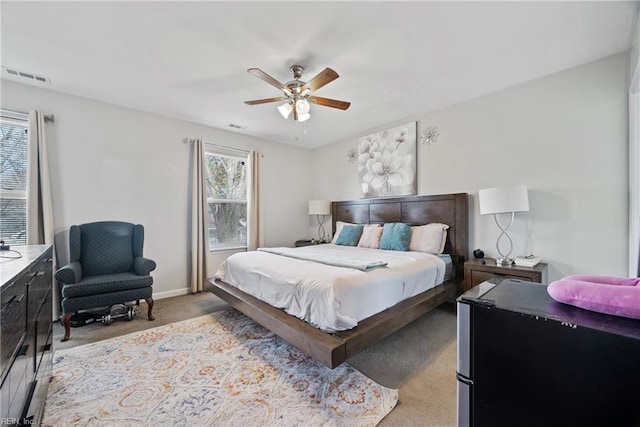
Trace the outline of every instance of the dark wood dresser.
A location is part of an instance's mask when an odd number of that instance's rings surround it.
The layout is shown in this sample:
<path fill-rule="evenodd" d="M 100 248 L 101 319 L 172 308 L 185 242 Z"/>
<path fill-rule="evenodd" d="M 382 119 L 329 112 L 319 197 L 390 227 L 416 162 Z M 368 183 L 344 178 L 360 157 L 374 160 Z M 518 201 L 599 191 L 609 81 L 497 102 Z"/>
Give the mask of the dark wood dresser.
<path fill-rule="evenodd" d="M 1 368 L 0 407 L 2 423 L 12 425 L 21 424 L 40 425 L 47 389 L 51 376 L 53 356 L 52 345 L 52 245 L 30 245 L 11 247 L 21 254 L 22 258 L 10 259 L 4 257 L 19 256 L 14 252 L 2 251 L 0 261 L 0 303 L 1 307 L 0 318 L 1 329 L 0 340 L 1 347 L 0 354 Z"/>

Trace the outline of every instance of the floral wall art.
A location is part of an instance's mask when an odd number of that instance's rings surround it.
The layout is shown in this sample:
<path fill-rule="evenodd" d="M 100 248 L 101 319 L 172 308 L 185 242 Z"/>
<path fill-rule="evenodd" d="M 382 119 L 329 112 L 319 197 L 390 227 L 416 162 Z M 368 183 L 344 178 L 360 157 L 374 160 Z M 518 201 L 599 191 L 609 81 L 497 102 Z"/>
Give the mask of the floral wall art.
<path fill-rule="evenodd" d="M 407 195 L 417 195 L 416 162 L 416 146 L 417 122 L 412 122 L 360 138 L 358 145 L 358 163 L 360 184 L 365 198 Z"/>

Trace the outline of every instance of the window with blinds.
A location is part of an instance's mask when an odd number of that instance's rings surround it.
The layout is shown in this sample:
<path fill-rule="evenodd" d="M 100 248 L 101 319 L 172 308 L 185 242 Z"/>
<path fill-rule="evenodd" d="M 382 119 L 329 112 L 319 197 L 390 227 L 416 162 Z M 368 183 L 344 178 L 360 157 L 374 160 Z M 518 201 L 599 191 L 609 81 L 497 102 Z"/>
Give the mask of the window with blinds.
<path fill-rule="evenodd" d="M 11 245 L 26 245 L 27 183 L 27 119 L 0 116 L 0 239 Z"/>
<path fill-rule="evenodd" d="M 247 156 L 228 155 L 207 149 L 205 153 L 207 180 L 207 199 L 209 210 L 209 237 L 211 250 L 234 249 L 247 248 Z"/>

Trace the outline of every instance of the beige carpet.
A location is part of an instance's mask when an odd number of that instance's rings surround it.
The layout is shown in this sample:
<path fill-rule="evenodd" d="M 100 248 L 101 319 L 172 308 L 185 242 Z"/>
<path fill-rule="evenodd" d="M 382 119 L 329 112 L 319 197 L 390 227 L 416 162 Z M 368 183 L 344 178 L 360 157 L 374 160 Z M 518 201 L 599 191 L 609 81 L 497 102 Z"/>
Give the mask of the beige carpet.
<path fill-rule="evenodd" d="M 378 384 L 399 390 L 399 399 L 395 408 L 380 422 L 380 426 L 408 426 L 447 427 L 456 425 L 456 382 L 455 378 L 456 324 L 455 305 L 445 304 L 350 359 L 348 363 Z M 227 304 L 208 292 L 158 300 L 154 307 L 155 321 L 150 322 L 145 319 L 146 306 L 142 302 L 141 313 L 132 321 L 117 321 L 108 326 L 96 323 L 79 328 L 72 328 L 70 340 L 62 344 L 63 328 L 57 322 L 54 326 L 54 351 L 69 348 L 129 333 L 204 315 L 227 308 Z"/>

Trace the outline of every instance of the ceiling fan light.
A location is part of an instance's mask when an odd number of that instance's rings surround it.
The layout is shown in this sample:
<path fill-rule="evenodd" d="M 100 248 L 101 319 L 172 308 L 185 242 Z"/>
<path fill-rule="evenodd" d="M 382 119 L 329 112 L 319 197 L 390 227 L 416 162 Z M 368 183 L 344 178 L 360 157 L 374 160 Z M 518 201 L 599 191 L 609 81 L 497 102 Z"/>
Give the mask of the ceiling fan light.
<path fill-rule="evenodd" d="M 299 115 L 304 115 L 310 112 L 310 107 L 309 102 L 305 99 L 301 99 L 297 101 L 296 102 L 296 109 Z"/>
<path fill-rule="evenodd" d="M 293 109 L 293 106 L 289 103 L 287 102 L 277 107 L 277 108 L 282 116 L 286 119 L 288 118 Z"/>
<path fill-rule="evenodd" d="M 299 122 L 303 122 L 307 120 L 311 117 L 309 113 L 306 113 L 302 114 L 298 114 L 298 120 Z"/>

